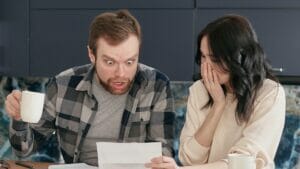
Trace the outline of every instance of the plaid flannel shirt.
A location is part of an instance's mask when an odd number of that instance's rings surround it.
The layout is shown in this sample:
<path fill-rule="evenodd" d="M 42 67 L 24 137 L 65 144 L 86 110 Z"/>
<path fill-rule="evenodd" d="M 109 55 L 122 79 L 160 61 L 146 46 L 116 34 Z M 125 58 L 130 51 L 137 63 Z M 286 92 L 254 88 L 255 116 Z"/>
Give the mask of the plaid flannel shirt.
<path fill-rule="evenodd" d="M 12 121 L 10 128 L 10 141 L 16 155 L 21 156 L 26 156 L 35 150 L 38 145 L 42 143 L 53 134 L 56 134 L 59 142 L 61 152 L 66 163 L 78 162 L 80 152 L 80 148 L 89 130 L 91 123 L 94 118 L 98 108 L 98 104 L 91 90 L 93 75 L 96 69 L 90 64 L 66 70 L 50 80 L 47 88 L 43 114 L 41 120 L 36 124 L 30 124 L 19 121 Z M 123 113 L 119 135 L 118 142 L 162 142 L 163 148 L 163 154 L 170 156 L 174 155 L 173 149 L 174 125 L 174 101 L 171 93 L 169 79 L 163 74 L 155 69 L 139 63 L 137 73 L 127 98 L 126 106 Z"/>

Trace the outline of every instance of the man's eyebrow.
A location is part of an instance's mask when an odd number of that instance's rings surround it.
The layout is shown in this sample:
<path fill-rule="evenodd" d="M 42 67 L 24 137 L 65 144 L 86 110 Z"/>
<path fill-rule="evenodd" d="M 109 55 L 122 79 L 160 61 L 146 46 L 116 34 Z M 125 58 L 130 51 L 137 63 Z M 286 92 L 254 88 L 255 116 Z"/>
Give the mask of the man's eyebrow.
<path fill-rule="evenodd" d="M 126 60 L 132 60 L 137 58 L 138 56 L 138 54 L 136 54 L 131 57 Z"/>
<path fill-rule="evenodd" d="M 104 59 L 112 60 L 115 61 L 115 59 L 109 56 L 104 54 L 105 55 L 102 55 Z M 138 54 L 136 54 L 131 57 L 126 60 L 133 60 L 137 58 L 138 56 Z"/>
<path fill-rule="evenodd" d="M 103 56 L 105 59 L 114 60 L 113 58 L 109 56 L 104 54 Z"/>

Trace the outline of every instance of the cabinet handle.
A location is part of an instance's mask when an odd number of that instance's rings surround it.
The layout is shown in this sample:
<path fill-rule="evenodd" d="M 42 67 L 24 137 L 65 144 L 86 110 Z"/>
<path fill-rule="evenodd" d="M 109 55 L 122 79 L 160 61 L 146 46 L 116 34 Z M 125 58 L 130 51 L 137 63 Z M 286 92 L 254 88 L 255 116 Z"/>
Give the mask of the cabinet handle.
<path fill-rule="evenodd" d="M 280 67 L 281 68 L 271 68 L 272 71 L 277 73 L 281 73 L 285 70 L 284 69 Z"/>

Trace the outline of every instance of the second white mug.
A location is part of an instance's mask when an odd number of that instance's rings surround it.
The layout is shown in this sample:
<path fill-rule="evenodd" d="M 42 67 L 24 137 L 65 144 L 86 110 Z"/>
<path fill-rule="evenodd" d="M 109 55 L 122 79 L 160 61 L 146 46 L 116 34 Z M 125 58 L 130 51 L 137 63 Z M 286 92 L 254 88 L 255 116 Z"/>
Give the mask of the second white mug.
<path fill-rule="evenodd" d="M 253 156 L 249 155 L 233 153 L 232 154 L 228 154 L 228 163 L 229 169 L 255 169 L 256 167 L 255 158 Z"/>

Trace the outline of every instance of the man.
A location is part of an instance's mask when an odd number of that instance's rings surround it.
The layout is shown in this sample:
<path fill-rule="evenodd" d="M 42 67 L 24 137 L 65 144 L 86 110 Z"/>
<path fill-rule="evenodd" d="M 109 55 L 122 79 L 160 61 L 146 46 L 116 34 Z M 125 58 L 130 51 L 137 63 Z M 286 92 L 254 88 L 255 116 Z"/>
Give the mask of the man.
<path fill-rule="evenodd" d="M 138 63 L 141 40 L 141 32 L 139 23 L 128 11 L 123 10 L 112 13 L 104 13 L 97 16 L 93 21 L 90 27 L 88 47 L 88 53 L 91 64 L 75 67 L 67 70 L 54 77 L 49 83 L 46 92 L 46 99 L 44 105 L 44 111 L 41 120 L 36 124 L 30 124 L 23 122 L 20 118 L 20 103 L 21 91 L 14 91 L 7 96 L 6 105 L 6 110 L 13 120 L 10 129 L 10 142 L 17 155 L 21 156 L 25 156 L 31 153 L 36 147 L 36 146 L 44 141 L 54 132 L 56 132 L 60 145 L 60 149 L 66 163 L 79 162 L 83 162 L 92 165 L 97 165 L 97 157 L 96 142 L 102 141 L 119 142 L 151 142 L 160 141 L 163 145 L 163 154 L 171 156 L 173 152 L 172 148 L 174 113 L 173 99 L 171 95 L 169 80 L 167 76 L 155 69 L 142 64 Z"/>

